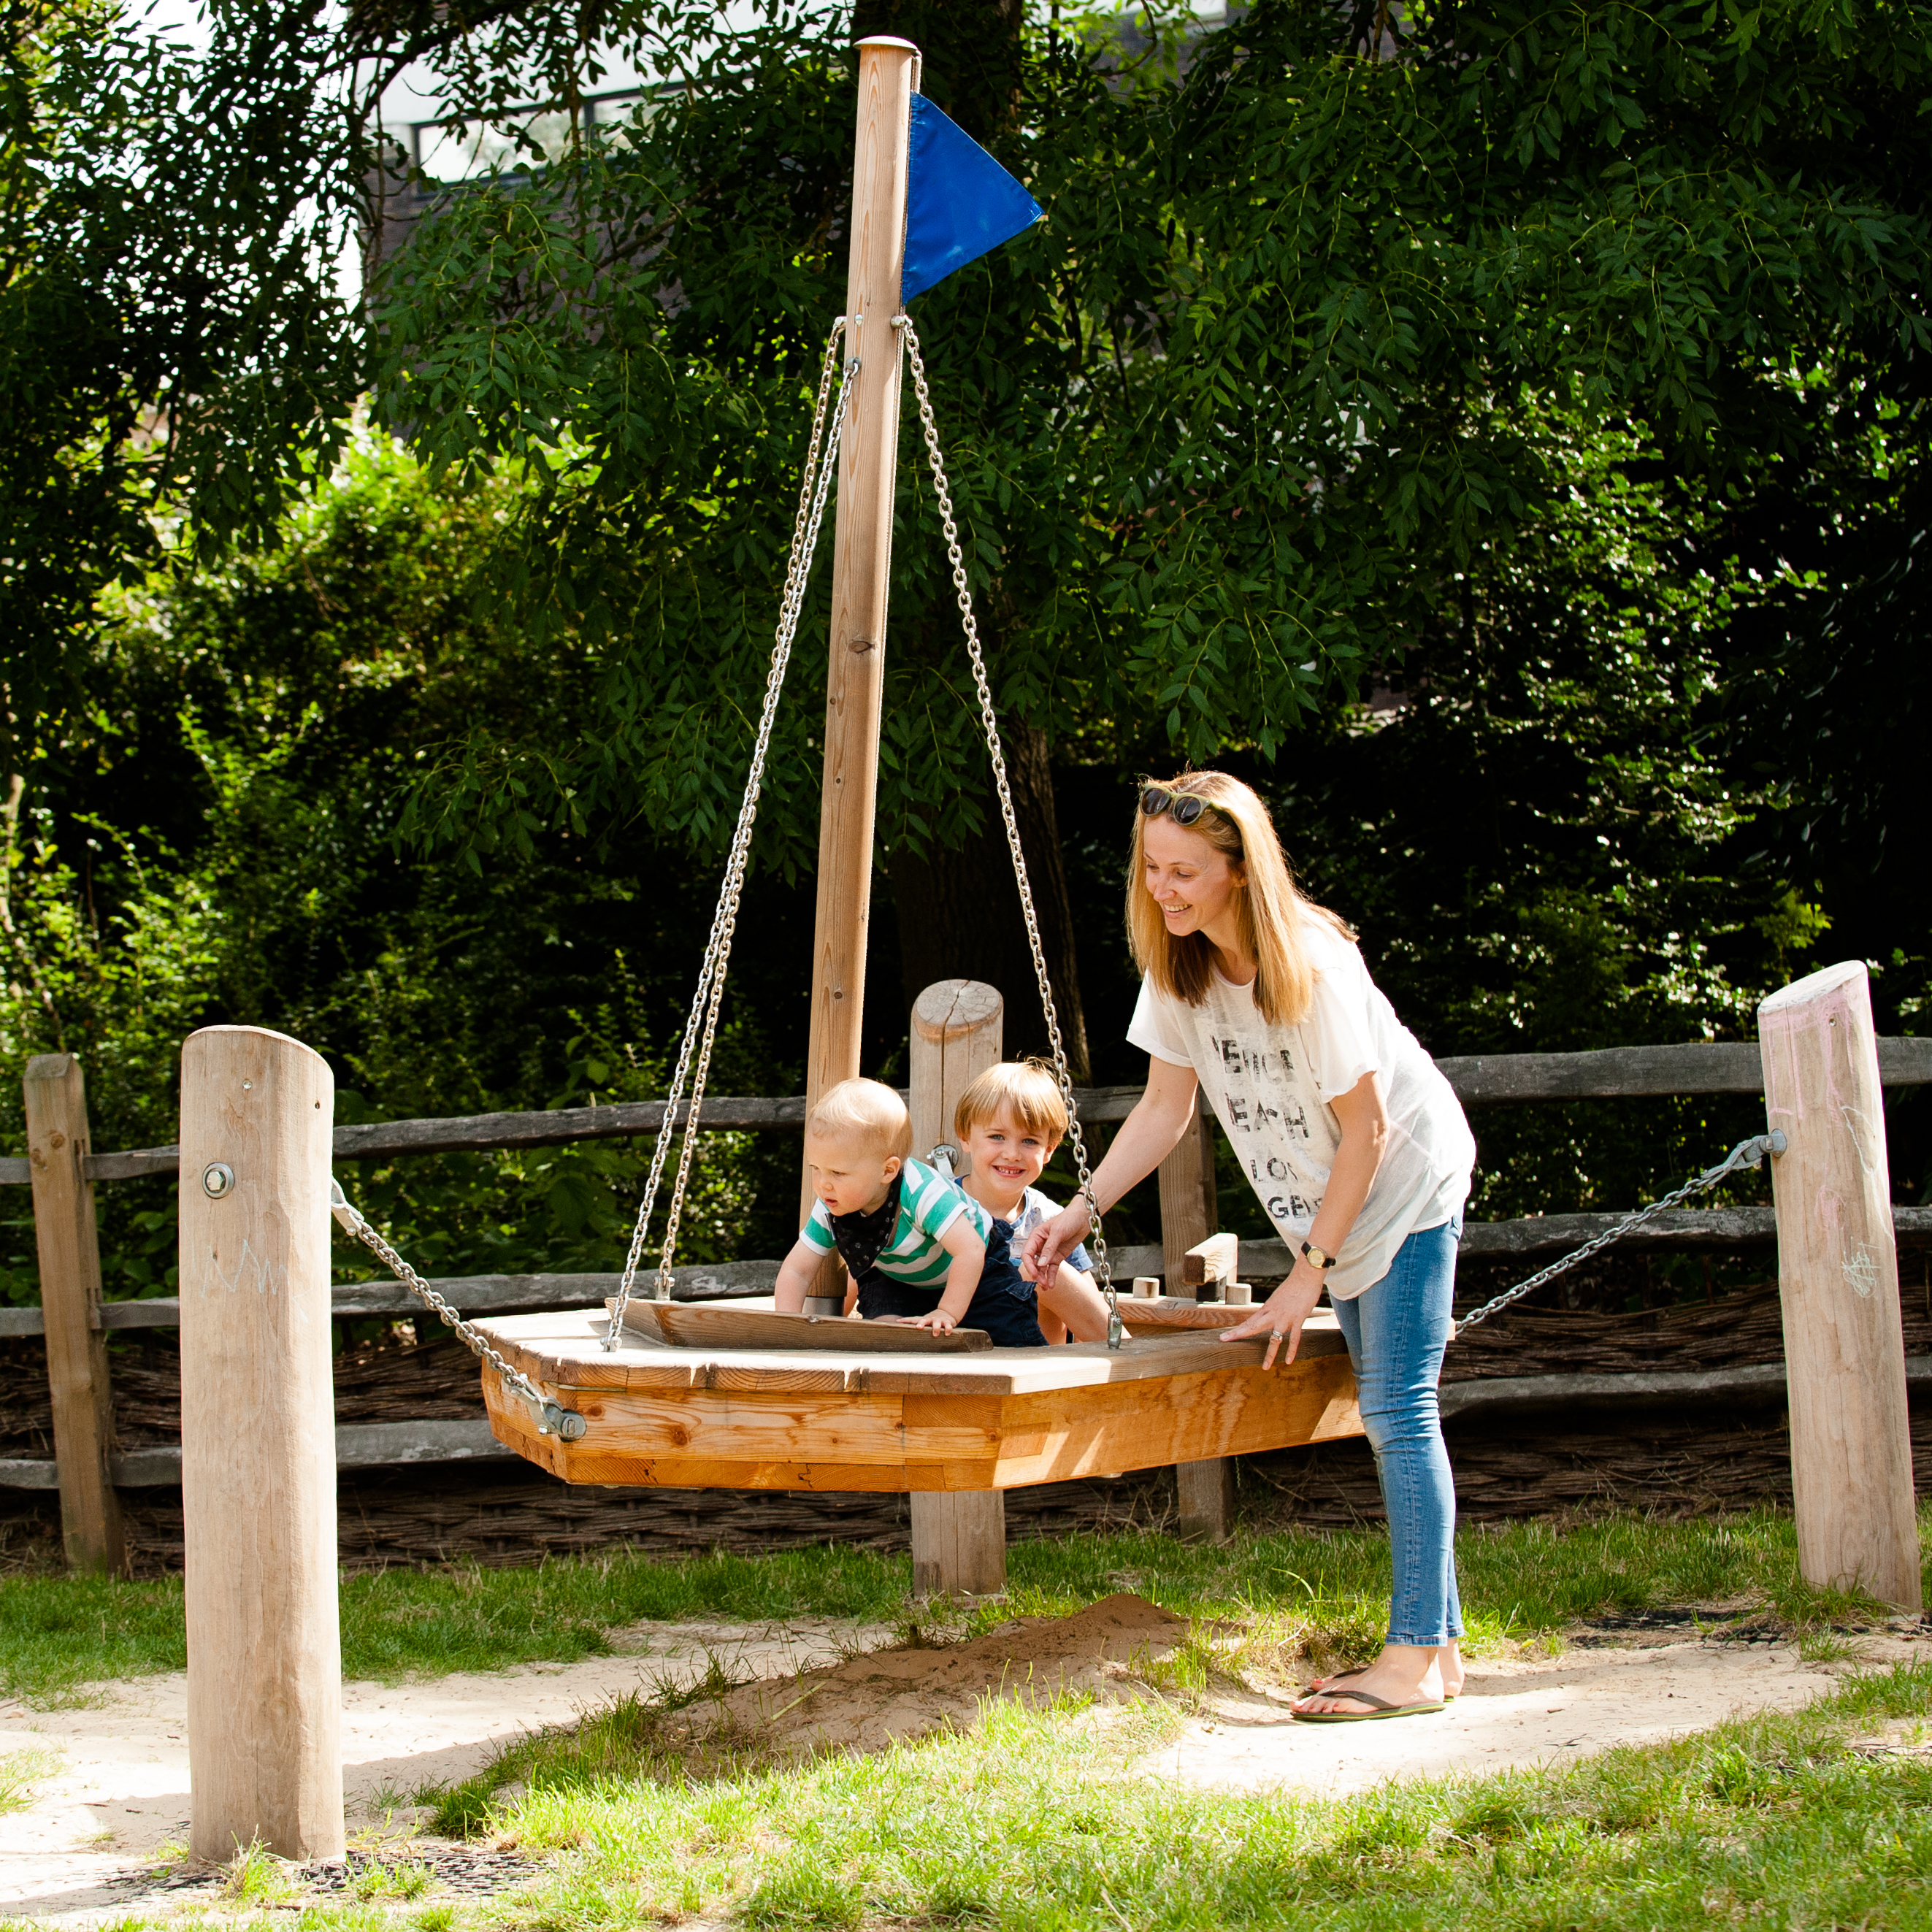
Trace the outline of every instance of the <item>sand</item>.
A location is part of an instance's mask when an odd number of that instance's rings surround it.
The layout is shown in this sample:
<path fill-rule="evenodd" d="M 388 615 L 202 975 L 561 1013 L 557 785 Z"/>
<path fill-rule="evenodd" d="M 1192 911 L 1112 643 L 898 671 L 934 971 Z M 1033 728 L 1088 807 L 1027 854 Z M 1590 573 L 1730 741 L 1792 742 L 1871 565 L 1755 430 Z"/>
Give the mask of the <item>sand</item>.
<path fill-rule="evenodd" d="M 1152 1696 L 1139 1672 L 1186 1634 L 1182 1620 L 1136 1598 L 1116 1596 L 1070 1618 L 1021 1618 L 971 1643 L 934 1648 L 887 1648 L 889 1633 L 820 1621 L 782 1626 L 653 1625 L 630 1633 L 623 1654 L 568 1666 L 541 1665 L 392 1686 L 363 1682 L 345 1685 L 344 1751 L 351 1832 L 409 1832 L 406 1794 L 424 1782 L 460 1780 L 522 1731 L 565 1724 L 618 1696 L 699 1680 L 716 1659 L 748 1685 L 689 1708 L 688 1728 L 770 1734 L 782 1750 L 870 1750 L 972 1720 L 987 1696 L 1042 1702 L 1070 1690 L 1118 1703 Z M 1276 1697 L 1248 1691 L 1209 1697 L 1170 1742 L 1139 1756 L 1133 1771 L 1153 1783 L 1222 1791 L 1340 1796 L 1396 1778 L 1568 1762 L 1616 1744 L 1646 1743 L 1708 1727 L 1730 1715 L 1794 1708 L 1832 1688 L 1844 1664 L 1807 1663 L 1785 1642 L 1722 1642 L 1671 1631 L 1630 1642 L 1578 1644 L 1555 1656 L 1475 1664 L 1462 1696 L 1442 1714 L 1340 1727 L 1298 1725 Z M 58 1754 L 59 1770 L 39 1781 L 30 1808 L 0 1820 L 0 1916 L 83 1926 L 169 1905 L 151 1876 L 157 1852 L 184 1837 L 188 1812 L 184 1678 L 174 1674 L 98 1690 L 86 1707 L 46 1713 L 0 1704 L 0 1754 L 29 1747 Z M 1860 1638 L 1858 1661 L 1876 1664 L 1924 1654 L 1932 1635 L 1912 1626 Z M 502 1854 L 424 1846 L 435 1853 L 440 1882 L 505 1864 Z M 485 1888 L 514 1880 L 514 1861 L 478 1880 Z"/>

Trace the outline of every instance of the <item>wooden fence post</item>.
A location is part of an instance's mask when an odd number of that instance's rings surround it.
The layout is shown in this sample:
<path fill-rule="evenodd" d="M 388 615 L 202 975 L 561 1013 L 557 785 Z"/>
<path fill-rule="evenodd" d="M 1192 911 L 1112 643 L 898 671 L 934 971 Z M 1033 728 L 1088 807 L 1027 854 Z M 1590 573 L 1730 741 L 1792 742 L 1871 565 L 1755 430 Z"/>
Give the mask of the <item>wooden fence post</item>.
<path fill-rule="evenodd" d="M 219 1027 L 196 1031 L 183 1046 L 180 1162 L 180 1317 L 192 1850 L 201 1858 L 227 1859 L 258 1839 L 277 1855 L 308 1862 L 344 1852 L 329 1248 L 333 1079 L 322 1058 L 296 1040 L 258 1028 Z"/>
<path fill-rule="evenodd" d="M 1824 969 L 1779 991 L 1759 1006 L 1759 1022 L 1768 1124 L 1787 1136 L 1787 1150 L 1772 1162 L 1800 1573 L 1814 1586 L 1862 1587 L 1880 1600 L 1915 1612 L 1922 1608 L 1922 1588 L 1902 1330 L 1882 1093 L 1866 966 L 1853 961 Z"/>
<path fill-rule="evenodd" d="M 93 1186 L 82 1175 L 81 1160 L 91 1150 L 82 1070 L 75 1055 L 55 1054 L 32 1057 L 27 1064 L 23 1090 L 64 1553 L 70 1570 L 80 1574 L 117 1574 L 126 1568 L 123 1527 L 109 1467 L 112 1430 L 111 1392 L 104 1334 L 99 1327 L 101 1280 Z"/>
<path fill-rule="evenodd" d="M 1002 1054 L 1004 1004 L 998 991 L 981 982 L 952 979 L 926 988 L 914 1005 L 910 1048 L 910 1108 L 915 1155 L 922 1158 L 936 1142 L 952 1139 L 952 1115 L 959 1097 L 981 1072 L 998 1062 Z M 1005 1591 L 1006 1552 L 1004 1492 L 996 1490 L 913 1492 L 909 1500 L 915 1594 L 998 1594 Z"/>
<path fill-rule="evenodd" d="M 1218 1210 L 1214 1165 L 1214 1120 L 1203 1099 L 1197 1096 L 1196 1119 L 1157 1171 L 1165 1289 L 1172 1296 L 1190 1296 L 1195 1292 L 1185 1282 L 1186 1252 L 1216 1233 Z M 1226 1540 L 1232 1511 L 1234 1472 L 1231 1459 L 1217 1458 L 1176 1466 L 1178 1514 L 1175 1530 L 1183 1538 L 1219 1542 Z"/>
<path fill-rule="evenodd" d="M 1218 1212 L 1214 1166 L 1214 1120 L 1198 1097 L 1196 1120 L 1158 1167 L 1157 1174 L 1164 1275 L 1168 1295 L 1184 1294 L 1184 1264 L 1186 1251 L 1216 1232 Z"/>

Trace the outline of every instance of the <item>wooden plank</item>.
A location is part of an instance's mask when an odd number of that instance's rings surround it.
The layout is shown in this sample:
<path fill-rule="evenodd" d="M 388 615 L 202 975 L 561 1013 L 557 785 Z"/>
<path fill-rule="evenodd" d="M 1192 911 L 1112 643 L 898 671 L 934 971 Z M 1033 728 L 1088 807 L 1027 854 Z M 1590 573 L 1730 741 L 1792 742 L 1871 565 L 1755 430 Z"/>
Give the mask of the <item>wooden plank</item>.
<path fill-rule="evenodd" d="M 626 1328 L 676 1347 L 712 1351 L 744 1349 L 818 1350 L 856 1354 L 959 1354 L 990 1349 L 992 1337 L 983 1330 L 962 1328 L 944 1334 L 899 1324 L 863 1322 L 728 1304 L 684 1304 L 634 1300 L 626 1306 Z"/>
<path fill-rule="evenodd" d="M 1240 1276 L 1240 1242 L 1236 1234 L 1217 1232 L 1194 1244 L 1183 1255 L 1182 1286 L 1196 1292 L 1204 1286 L 1220 1286 L 1235 1282 Z"/>
<path fill-rule="evenodd" d="M 32 1056 L 27 1063 L 23 1089 L 55 1450 L 59 1468 L 62 1540 L 68 1567 L 76 1574 L 117 1574 L 127 1567 L 121 1513 L 107 1465 L 112 1436 L 112 1400 L 104 1338 L 100 1326 L 100 1270 L 92 1185 L 83 1178 L 82 1164 L 89 1143 L 83 1074 L 74 1054 Z"/>
<path fill-rule="evenodd" d="M 1006 1538 L 1004 1491 L 914 1491 L 908 1499 L 913 1564 L 913 1590 L 915 1596 L 987 1597 L 1004 1594 L 1006 1586 Z"/>
<path fill-rule="evenodd" d="M 1214 1233 L 1218 1218 L 1214 1162 L 1214 1124 L 1198 1096 L 1196 1120 L 1157 1168 L 1157 1178 L 1161 1226 L 1162 1272 L 1171 1294 L 1178 1294 L 1184 1282 L 1186 1252 Z"/>
<path fill-rule="evenodd" d="M 1190 1297 L 1136 1298 L 1123 1304 L 1122 1312 L 1132 1331 L 1142 1333 L 1165 1332 L 1170 1330 L 1219 1329 L 1237 1325 L 1254 1312 L 1253 1304 L 1235 1305 L 1226 1302 L 1202 1302 Z"/>
<path fill-rule="evenodd" d="M 1866 965 L 1852 961 L 1826 968 L 1776 992 L 1759 1006 L 1760 1036 L 1764 1043 L 1768 1126 L 1787 1136 L 1787 1150 L 1772 1160 L 1789 1396 L 1795 1506 L 1801 1574 L 1817 1587 L 1861 1588 L 1915 1616 L 1922 1608 L 1921 1569 L 1895 1245 L 1891 1220 L 1888 1151 Z"/>
<path fill-rule="evenodd" d="M 219 1027 L 191 1034 L 182 1051 L 183 1169 L 179 1196 L 182 1464 L 192 1850 L 202 1859 L 224 1860 L 257 1838 L 278 1856 L 304 1861 L 344 1856 L 334 1426 L 330 1335 L 330 1126 L 334 1088 L 327 1063 L 298 1042 L 258 1028 Z"/>

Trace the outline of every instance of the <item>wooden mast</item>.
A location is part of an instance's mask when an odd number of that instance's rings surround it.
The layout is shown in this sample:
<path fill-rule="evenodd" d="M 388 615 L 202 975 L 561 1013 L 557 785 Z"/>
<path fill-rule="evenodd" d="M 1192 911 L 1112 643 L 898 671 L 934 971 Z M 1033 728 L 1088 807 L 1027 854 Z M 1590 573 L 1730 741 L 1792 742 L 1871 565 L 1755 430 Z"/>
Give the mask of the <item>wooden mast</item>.
<path fill-rule="evenodd" d="M 830 1087 L 860 1072 L 901 384 L 901 352 L 891 320 L 899 311 L 905 220 L 910 100 L 917 86 L 920 52 L 910 41 L 877 36 L 859 41 L 858 106 L 844 356 L 860 358 L 841 452 L 836 521 L 826 716 L 806 1090 L 808 1106 Z"/>

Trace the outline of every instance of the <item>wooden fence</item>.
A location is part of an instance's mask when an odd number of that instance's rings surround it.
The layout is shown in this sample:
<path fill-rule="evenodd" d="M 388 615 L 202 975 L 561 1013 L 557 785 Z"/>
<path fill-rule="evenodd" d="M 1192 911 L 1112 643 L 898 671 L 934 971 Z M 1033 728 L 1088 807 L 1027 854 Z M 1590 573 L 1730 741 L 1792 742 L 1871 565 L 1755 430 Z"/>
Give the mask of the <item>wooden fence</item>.
<path fill-rule="evenodd" d="M 0 1486 L 62 1491 L 63 1532 L 70 1558 L 82 1568 L 101 1568 L 118 1540 L 112 1493 L 90 1492 L 74 1472 L 104 1468 L 116 1488 L 170 1485 L 180 1481 L 180 1450 L 166 1446 L 107 1454 L 107 1333 L 178 1325 L 175 1298 L 104 1300 L 94 1234 L 93 1186 L 178 1171 L 176 1147 L 94 1154 L 88 1140 L 79 1068 L 70 1056 L 52 1054 L 29 1063 L 29 1156 L 0 1160 L 0 1185 L 31 1186 L 41 1259 L 42 1306 L 0 1310 L 0 1338 L 46 1336 L 56 1439 L 53 1460 L 0 1460 Z M 1466 1106 L 1484 1107 L 1545 1101 L 1762 1093 L 1760 1049 L 1751 1043 L 1698 1044 L 1445 1059 L 1438 1063 Z M 654 1136 L 664 1126 L 664 1105 L 646 1103 L 338 1126 L 333 1136 L 338 1161 Z M 1162 1243 L 1114 1250 L 1115 1275 L 1178 1274 L 1181 1252 L 1216 1228 L 1212 1121 L 1204 1110 L 1197 1132 L 1185 1136 L 1159 1174 Z M 508 1456 L 482 1422 L 440 1420 L 344 1425 L 336 1432 L 339 1467 L 453 1462 Z M 616 1289 L 614 1274 L 445 1277 L 436 1287 L 465 1312 L 502 1313 L 594 1304 Z M 1732 1208 L 1665 1214 L 1628 1238 L 1633 1248 L 1710 1250 L 1774 1242 L 1773 1210 Z M 1469 1258 L 1528 1257 L 1574 1246 L 1620 1217 L 1586 1213 L 1468 1224 L 1461 1250 Z M 806 1111 L 802 1096 L 707 1099 L 703 1126 L 731 1130 L 802 1131 Z M 724 1299 L 770 1292 L 776 1260 L 680 1268 L 675 1289 L 680 1299 Z M 337 1286 L 332 1312 L 345 1318 L 422 1312 L 420 1304 L 398 1284 L 376 1281 Z M 1932 1084 L 1932 1038 L 1880 1040 L 1880 1075 L 1887 1088 Z M 1084 1089 L 1077 1096 L 1084 1120 L 1120 1121 L 1140 1096 L 1138 1087 Z M 1243 1273 L 1263 1280 L 1287 1273 L 1291 1258 L 1280 1241 L 1244 1243 Z M 1932 1240 L 1932 1208 L 1895 1205 L 1893 1218 L 1900 1237 Z"/>

